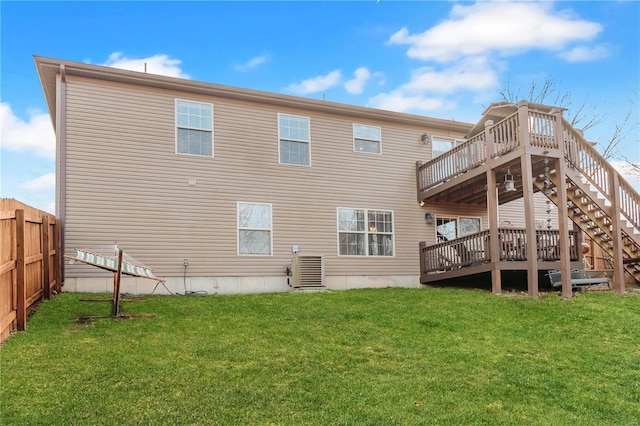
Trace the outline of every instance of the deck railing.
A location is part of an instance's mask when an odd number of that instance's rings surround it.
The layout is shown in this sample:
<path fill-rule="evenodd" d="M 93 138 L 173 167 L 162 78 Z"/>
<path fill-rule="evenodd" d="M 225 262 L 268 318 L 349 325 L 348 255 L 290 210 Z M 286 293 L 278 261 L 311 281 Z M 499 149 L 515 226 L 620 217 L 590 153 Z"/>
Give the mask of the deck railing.
<path fill-rule="evenodd" d="M 457 146 L 425 164 L 418 167 L 418 178 L 421 190 L 425 190 L 444 182 L 459 174 L 477 167 L 486 161 L 486 148 L 485 133 L 480 133 L 462 144 Z"/>
<path fill-rule="evenodd" d="M 422 274 L 457 269 L 464 267 L 483 264 L 491 261 L 491 254 L 489 248 L 489 229 L 478 233 L 428 246 L 424 242 L 420 244 L 420 255 Z M 500 248 L 499 261 L 526 261 L 527 234 L 525 229 L 513 228 L 499 228 L 498 233 L 500 241 Z M 561 237 L 558 230 L 536 230 L 537 253 L 536 258 L 542 261 L 558 261 L 560 257 L 559 242 Z M 577 235 L 576 231 L 570 231 L 568 244 L 570 261 L 578 261 L 578 254 L 576 242 Z"/>
<path fill-rule="evenodd" d="M 494 158 L 507 154 L 524 144 L 520 136 L 520 112 L 517 111 L 494 125 L 488 127 L 486 131 L 479 133 L 464 143 L 425 163 L 417 162 L 417 172 L 418 192 L 423 192 L 477 167 L 486 162 L 488 157 Z M 528 122 L 528 145 L 546 148 L 559 148 L 558 143 L 555 137 L 556 116 L 554 114 L 544 113 L 527 109 L 527 114 L 524 119 Z M 486 139 L 491 137 L 491 142 Z"/>
<path fill-rule="evenodd" d="M 490 153 L 491 159 L 505 154 L 515 149 L 521 144 L 518 136 L 519 132 L 519 117 L 517 112 L 490 127 L 489 132 L 492 136 L 494 141 L 494 147 L 493 152 Z"/>
<path fill-rule="evenodd" d="M 582 135 L 571 126 L 567 121 L 563 120 L 564 149 L 565 159 L 579 172 L 602 194 L 610 198 L 615 195 L 611 190 L 615 185 L 618 189 L 620 211 L 632 225 L 640 230 L 640 196 L 631 186 L 611 165 L 606 159 L 599 154 L 596 149 L 584 139 Z M 618 182 L 613 183 L 614 179 Z"/>

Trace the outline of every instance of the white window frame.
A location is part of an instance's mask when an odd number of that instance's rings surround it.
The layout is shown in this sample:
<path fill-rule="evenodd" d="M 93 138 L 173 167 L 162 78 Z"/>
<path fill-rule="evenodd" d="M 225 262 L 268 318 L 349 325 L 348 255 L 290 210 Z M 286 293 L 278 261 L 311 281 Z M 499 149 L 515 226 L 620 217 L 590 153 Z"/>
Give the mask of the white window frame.
<path fill-rule="evenodd" d="M 238 201 L 236 210 L 237 222 L 237 256 L 259 256 L 263 257 L 268 256 L 273 256 L 273 207 L 271 203 L 261 203 Z M 268 228 L 240 227 L 240 204 L 257 205 L 263 205 L 269 207 L 270 219 L 270 223 Z M 241 253 L 240 246 L 241 246 L 240 237 L 241 231 L 269 231 L 270 239 L 270 246 L 268 254 L 252 253 Z"/>
<path fill-rule="evenodd" d="M 175 140 L 175 154 L 193 156 L 214 158 L 214 107 L 212 103 L 197 101 L 186 99 L 174 98 L 174 118 Z M 180 129 L 193 130 L 209 132 L 211 135 L 211 155 L 196 154 L 187 152 L 178 152 L 178 130 Z M 205 105 L 210 108 L 211 120 L 211 128 L 203 128 L 187 126 L 180 126 L 178 123 L 178 102 L 186 102 L 188 103 Z"/>
<path fill-rule="evenodd" d="M 396 253 L 395 250 L 396 246 L 395 239 L 396 230 L 395 225 L 395 215 L 393 210 L 379 209 L 374 208 L 370 209 L 346 207 L 337 207 L 336 212 L 336 228 L 337 232 L 336 236 L 337 242 L 337 252 L 339 257 L 353 257 L 360 258 L 367 257 L 379 259 L 380 258 L 394 258 Z M 364 234 L 364 255 L 342 254 L 340 253 L 340 233 L 359 234 Z M 365 223 L 364 231 L 344 231 L 340 230 L 340 210 L 362 211 L 364 213 Z M 392 255 L 375 255 L 369 254 L 369 235 L 391 235 Z M 375 230 L 371 230 L 369 220 L 369 213 L 372 212 L 390 213 L 391 219 L 392 232 L 378 232 Z"/>
<path fill-rule="evenodd" d="M 432 135 L 431 138 L 432 158 L 436 158 L 453 149 L 453 148 L 466 142 L 466 140 L 453 137 L 443 137 L 436 135 Z M 449 149 L 442 152 L 436 156 L 433 149 L 434 143 L 435 141 L 443 142 L 447 142 L 451 143 L 451 147 Z"/>
<path fill-rule="evenodd" d="M 353 127 L 353 148 L 354 152 L 361 153 L 378 155 L 382 155 L 382 134 L 381 127 L 377 126 L 355 123 L 351 126 Z M 378 130 L 378 135 L 379 135 L 378 139 L 359 137 L 356 136 L 356 127 L 369 128 Z M 378 152 L 367 151 L 363 150 L 358 150 L 356 147 L 356 140 L 361 140 L 367 142 L 378 142 Z"/>
<path fill-rule="evenodd" d="M 436 242 L 439 243 L 438 236 L 438 219 L 449 219 L 455 221 L 456 225 L 456 234 L 455 239 L 460 238 L 467 235 L 461 235 L 461 231 L 460 220 L 463 219 L 468 219 L 479 220 L 480 228 L 478 232 L 482 232 L 482 218 L 475 216 L 462 216 L 448 215 L 444 214 L 442 215 L 436 215 L 435 224 Z"/>
<path fill-rule="evenodd" d="M 278 158 L 279 164 L 286 165 L 307 167 L 311 167 L 311 134 L 310 130 L 311 126 L 311 121 L 310 117 L 286 113 L 277 113 L 278 137 Z M 283 163 L 281 156 L 281 144 L 283 141 L 292 142 L 302 143 L 306 143 L 308 147 L 308 164 L 290 163 Z M 301 139 L 287 138 L 283 138 L 281 134 L 281 130 L 280 121 L 282 116 L 295 117 L 293 118 L 303 119 L 307 120 L 307 130 L 308 138 L 307 140 Z"/>

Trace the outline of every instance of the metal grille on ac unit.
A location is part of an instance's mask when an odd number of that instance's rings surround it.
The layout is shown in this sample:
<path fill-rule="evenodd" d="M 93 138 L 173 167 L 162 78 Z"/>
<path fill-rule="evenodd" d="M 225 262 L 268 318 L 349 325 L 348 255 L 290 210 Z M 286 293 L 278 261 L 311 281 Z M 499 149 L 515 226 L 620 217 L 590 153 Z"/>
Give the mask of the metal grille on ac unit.
<path fill-rule="evenodd" d="M 324 287 L 324 260 L 322 255 L 298 255 L 293 258 L 292 265 L 292 275 L 293 287 Z"/>

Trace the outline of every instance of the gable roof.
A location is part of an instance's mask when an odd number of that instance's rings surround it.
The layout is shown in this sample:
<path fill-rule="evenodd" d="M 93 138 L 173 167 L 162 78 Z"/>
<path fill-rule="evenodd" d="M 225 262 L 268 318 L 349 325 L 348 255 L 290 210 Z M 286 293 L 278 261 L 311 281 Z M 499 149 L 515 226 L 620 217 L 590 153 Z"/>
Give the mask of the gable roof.
<path fill-rule="evenodd" d="M 473 127 L 472 123 L 463 122 L 357 106 L 248 89 L 234 87 L 154 74 L 119 69 L 105 66 L 34 56 L 34 59 L 49 111 L 55 126 L 56 108 L 56 75 L 61 74 L 63 79 L 70 75 L 155 88 L 241 100 L 342 115 L 347 116 L 422 126 L 465 134 Z"/>

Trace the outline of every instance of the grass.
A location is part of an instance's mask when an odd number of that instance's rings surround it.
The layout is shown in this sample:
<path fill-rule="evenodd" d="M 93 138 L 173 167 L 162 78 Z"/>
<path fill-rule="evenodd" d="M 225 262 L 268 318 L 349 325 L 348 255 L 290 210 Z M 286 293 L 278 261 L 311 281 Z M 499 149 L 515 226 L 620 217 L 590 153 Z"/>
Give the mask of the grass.
<path fill-rule="evenodd" d="M 117 424 L 385 425 L 454 424 L 608 424 L 627 425 L 640 423 L 640 296 L 605 293 L 582 294 L 570 301 L 551 294 L 537 300 L 518 297 L 500 297 L 479 291 L 455 289 L 387 289 L 332 292 L 205 297 L 152 296 L 142 303 L 124 302 L 123 311 L 155 313 L 154 317 L 76 322 L 78 315 L 109 315 L 109 304 L 79 302 L 79 294 L 63 294 L 43 304 L 28 324 L 28 332 L 14 334 L 0 349 L 0 424 L 112 425 Z"/>

